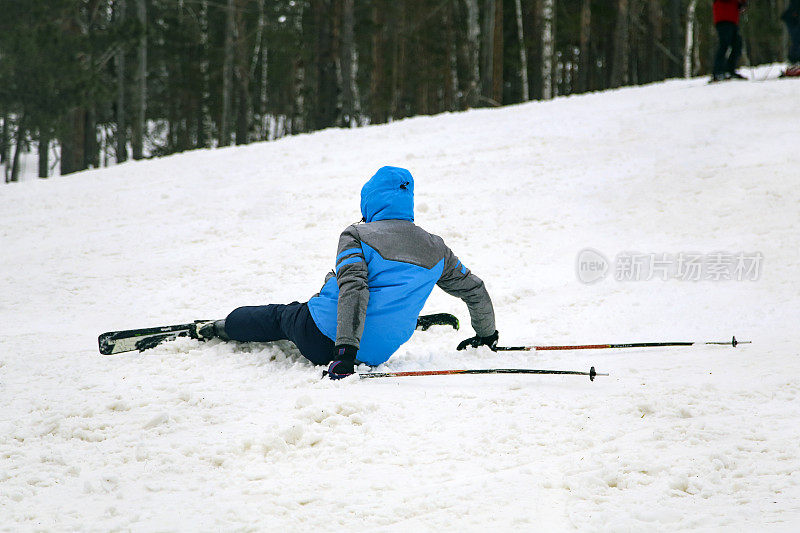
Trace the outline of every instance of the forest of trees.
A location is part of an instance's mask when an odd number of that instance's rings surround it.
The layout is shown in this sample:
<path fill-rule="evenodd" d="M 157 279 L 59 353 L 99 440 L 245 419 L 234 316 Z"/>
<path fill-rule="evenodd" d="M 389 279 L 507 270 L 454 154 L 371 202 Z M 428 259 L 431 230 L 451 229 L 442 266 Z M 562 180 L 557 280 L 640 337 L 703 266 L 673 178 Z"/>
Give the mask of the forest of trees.
<path fill-rule="evenodd" d="M 18 180 L 20 153 L 38 152 L 40 177 L 199 148 L 251 143 L 329 127 L 354 127 L 417 115 L 501 105 L 709 72 L 717 37 L 711 19 L 711 0 L 0 0 L 0 158 L 6 182 Z M 786 38 L 779 17 L 788 0 L 753 0 L 742 21 L 746 65 L 785 59 Z"/>

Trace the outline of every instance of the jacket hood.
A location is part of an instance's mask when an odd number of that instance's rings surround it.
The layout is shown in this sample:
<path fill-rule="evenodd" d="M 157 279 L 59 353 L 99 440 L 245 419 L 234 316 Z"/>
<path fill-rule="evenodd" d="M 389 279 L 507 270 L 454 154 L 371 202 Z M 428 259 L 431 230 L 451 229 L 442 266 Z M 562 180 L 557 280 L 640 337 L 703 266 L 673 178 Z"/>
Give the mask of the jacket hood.
<path fill-rule="evenodd" d="M 392 219 L 414 221 L 414 184 L 412 175 L 408 170 L 398 167 L 384 166 L 378 170 L 362 188 L 360 205 L 362 214 L 366 222 Z"/>

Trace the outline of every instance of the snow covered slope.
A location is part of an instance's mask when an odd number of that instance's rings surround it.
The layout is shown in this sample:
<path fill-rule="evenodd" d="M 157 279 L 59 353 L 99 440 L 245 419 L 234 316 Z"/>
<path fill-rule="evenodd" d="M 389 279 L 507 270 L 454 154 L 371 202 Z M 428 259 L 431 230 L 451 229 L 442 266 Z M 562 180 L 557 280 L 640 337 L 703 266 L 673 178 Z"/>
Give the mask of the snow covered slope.
<path fill-rule="evenodd" d="M 0 189 L 0 530 L 486 530 L 797 530 L 800 522 L 800 398 L 797 321 L 800 317 L 800 153 L 800 81 L 786 79 L 709 85 L 699 78 L 504 108 L 416 119 L 351 131 L 326 131 L 265 144 L 192 153 Z M 436 290 L 425 312 L 454 312 L 466 327 L 417 333 L 381 370 L 516 367 L 586 370 L 592 365 L 612 375 L 595 381 L 573 376 L 461 376 L 330 382 L 289 347 L 178 340 L 147 352 L 104 357 L 97 354 L 96 335 L 103 331 L 221 317 L 237 306 L 306 299 L 318 290 L 333 263 L 339 231 L 358 218 L 358 192 L 363 181 L 384 163 L 410 168 L 416 179 L 418 224 L 443 236 L 465 264 L 485 280 L 495 303 L 502 344 L 750 339 L 750 346 L 523 353 L 455 352 L 458 341 L 472 334 L 464 305 Z M 618 270 L 595 284 L 581 284 L 576 277 L 576 256 L 588 246 L 619 266 L 625 254 L 763 254 L 757 281 L 617 280 Z"/>

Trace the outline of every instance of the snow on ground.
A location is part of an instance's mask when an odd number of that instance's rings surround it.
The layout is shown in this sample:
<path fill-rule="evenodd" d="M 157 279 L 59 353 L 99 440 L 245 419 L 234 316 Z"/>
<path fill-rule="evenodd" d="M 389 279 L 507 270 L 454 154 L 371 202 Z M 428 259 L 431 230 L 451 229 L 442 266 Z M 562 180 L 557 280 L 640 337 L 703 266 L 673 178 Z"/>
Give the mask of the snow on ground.
<path fill-rule="evenodd" d="M 511 107 L 414 119 L 351 131 L 326 131 L 265 144 L 190 153 L 49 180 L 0 187 L 0 530 L 381 530 L 582 530 L 586 531 L 795 530 L 800 526 L 800 389 L 796 323 L 800 314 L 798 180 L 800 82 L 788 79 L 708 85 L 698 78 Z M 98 356 L 95 336 L 104 331 L 222 317 L 236 306 L 306 299 L 318 290 L 333 261 L 339 231 L 358 218 L 358 192 L 363 181 L 384 163 L 408 167 L 417 179 L 417 223 L 444 238 L 464 262 L 486 282 L 495 302 L 501 341 L 506 344 L 748 339 L 751 345 L 536 353 L 455 352 L 457 341 L 472 334 L 464 305 L 436 290 L 425 312 L 454 312 L 465 328 L 420 332 L 379 370 L 514 367 L 587 370 L 591 364 L 612 375 L 595 381 L 573 376 L 457 376 L 330 382 L 288 346 L 239 345 L 181 339 L 141 354 Z M 595 284 L 581 284 L 576 277 L 576 255 L 589 246 L 612 260 L 624 253 L 762 253 L 758 281 L 616 281 L 614 272 Z M 778 72 L 756 71 L 759 81 Z"/>

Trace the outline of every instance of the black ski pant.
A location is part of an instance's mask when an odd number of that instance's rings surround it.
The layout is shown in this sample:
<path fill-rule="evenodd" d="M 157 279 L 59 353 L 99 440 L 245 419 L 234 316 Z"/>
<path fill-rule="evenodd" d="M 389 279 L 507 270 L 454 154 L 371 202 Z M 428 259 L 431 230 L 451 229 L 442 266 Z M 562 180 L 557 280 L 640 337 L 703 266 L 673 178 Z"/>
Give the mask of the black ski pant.
<path fill-rule="evenodd" d="M 715 56 L 713 72 L 715 76 L 723 75 L 726 73 L 734 73 L 741 55 L 742 49 L 742 39 L 739 33 L 738 25 L 732 22 L 723 21 L 716 24 L 716 28 L 718 36 L 718 48 Z"/>
<path fill-rule="evenodd" d="M 800 64 L 800 23 L 792 25 L 786 24 L 790 39 L 790 44 L 788 57 L 788 61 L 793 64 Z"/>
<path fill-rule="evenodd" d="M 225 320 L 225 332 L 231 340 L 246 342 L 267 342 L 281 340 L 289 340 L 295 344 L 303 356 L 316 365 L 328 364 L 332 361 L 334 353 L 334 342 L 319 330 L 310 313 L 307 303 L 293 302 L 289 304 L 276 304 L 240 307 L 231 312 Z"/>

